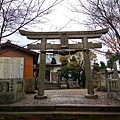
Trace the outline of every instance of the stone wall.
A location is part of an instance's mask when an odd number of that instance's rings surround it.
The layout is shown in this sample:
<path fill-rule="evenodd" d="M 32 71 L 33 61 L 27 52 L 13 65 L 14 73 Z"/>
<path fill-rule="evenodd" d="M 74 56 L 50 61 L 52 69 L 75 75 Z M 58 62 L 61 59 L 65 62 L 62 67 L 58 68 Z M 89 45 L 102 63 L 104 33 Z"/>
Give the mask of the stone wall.
<path fill-rule="evenodd" d="M 107 92 L 107 97 L 113 99 L 115 99 L 120 101 L 120 93 L 118 92 Z"/>
<path fill-rule="evenodd" d="M 107 81 L 107 97 L 110 98 L 118 100 L 120 100 L 120 78 L 119 77 L 116 79 L 112 79 L 108 78 Z"/>
<path fill-rule="evenodd" d="M 6 104 L 13 103 L 19 100 L 24 98 L 24 83 L 23 79 L 17 79 L 13 78 L 15 79 L 0 79 L 0 104 Z"/>

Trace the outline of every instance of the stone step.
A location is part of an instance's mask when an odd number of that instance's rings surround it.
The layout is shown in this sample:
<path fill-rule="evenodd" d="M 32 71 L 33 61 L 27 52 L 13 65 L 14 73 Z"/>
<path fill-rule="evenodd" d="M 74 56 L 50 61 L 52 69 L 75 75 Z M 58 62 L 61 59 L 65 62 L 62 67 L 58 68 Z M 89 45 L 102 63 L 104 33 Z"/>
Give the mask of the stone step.
<path fill-rule="evenodd" d="M 0 117 L 4 118 L 1 120 L 5 120 L 7 119 L 11 120 L 16 119 L 27 120 L 31 119 L 29 120 L 94 120 L 120 120 L 120 106 L 99 106 L 81 105 L 72 105 L 74 104 L 69 105 L 65 105 L 61 104 L 63 105 L 49 106 L 0 106 Z"/>
<path fill-rule="evenodd" d="M 45 86 L 46 91 L 47 90 L 58 89 L 60 88 L 58 87 L 57 83 L 46 83 Z"/>
<path fill-rule="evenodd" d="M 31 112 L 46 111 L 52 111 L 50 112 L 55 111 L 63 111 L 61 112 L 66 111 L 72 112 L 75 111 L 85 111 L 83 112 L 88 111 L 95 112 L 93 111 L 98 112 L 115 112 L 113 111 L 118 112 L 120 112 L 120 106 L 115 106 L 99 105 L 100 106 L 96 105 L 92 106 L 94 105 L 87 105 L 71 104 L 60 104 L 62 105 L 50 106 L 12 106 L 0 105 L 0 112 L 17 112 L 15 111 L 20 112 Z"/>

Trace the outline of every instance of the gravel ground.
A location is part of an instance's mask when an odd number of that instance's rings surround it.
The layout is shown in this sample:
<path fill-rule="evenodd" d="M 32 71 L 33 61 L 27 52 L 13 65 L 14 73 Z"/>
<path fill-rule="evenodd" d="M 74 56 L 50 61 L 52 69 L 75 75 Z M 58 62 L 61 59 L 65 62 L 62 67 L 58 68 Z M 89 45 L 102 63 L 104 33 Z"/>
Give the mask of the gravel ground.
<path fill-rule="evenodd" d="M 101 92 L 95 91 L 95 95 L 96 94 L 98 95 L 98 99 L 89 99 L 84 97 L 85 94 L 87 94 L 87 90 L 85 89 L 62 89 L 58 90 L 45 90 L 45 95 L 47 95 L 47 99 L 34 99 L 34 96 L 37 94 L 25 94 L 25 98 L 24 99 L 12 104 L 8 104 L 11 106 L 45 106 L 43 105 L 50 106 L 54 105 L 69 104 L 73 104 L 78 105 L 76 104 L 85 105 L 113 105 L 120 106 L 120 101 L 115 100 L 107 98 L 107 93 L 105 92 Z"/>

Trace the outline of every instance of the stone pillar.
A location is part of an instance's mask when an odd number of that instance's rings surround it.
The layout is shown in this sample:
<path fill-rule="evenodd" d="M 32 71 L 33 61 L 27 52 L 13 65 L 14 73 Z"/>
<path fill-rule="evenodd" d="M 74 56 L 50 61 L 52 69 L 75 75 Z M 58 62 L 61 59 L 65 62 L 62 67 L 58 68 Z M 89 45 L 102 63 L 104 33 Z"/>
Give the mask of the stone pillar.
<path fill-rule="evenodd" d="M 116 62 L 114 62 L 113 69 L 113 79 L 117 79 L 118 77 L 118 72 Z"/>
<path fill-rule="evenodd" d="M 110 92 L 110 80 L 112 79 L 108 78 L 107 79 L 107 92 Z"/>
<path fill-rule="evenodd" d="M 85 95 L 86 98 L 98 98 L 98 95 L 94 95 L 94 91 L 92 77 L 91 65 L 89 55 L 89 50 L 85 50 L 87 51 L 84 51 L 84 55 L 85 67 L 86 83 L 87 91 L 88 89 L 88 94 Z M 83 48 L 88 48 L 88 42 L 87 37 L 84 37 L 83 40 Z"/>
<path fill-rule="evenodd" d="M 37 95 L 33 98 L 38 99 L 44 99 L 48 97 L 44 95 L 45 85 L 45 75 L 46 61 L 46 54 L 42 52 L 40 54 L 39 72 L 38 79 L 38 95 Z M 43 51 L 47 50 L 46 49 L 46 38 L 42 38 L 41 43 L 41 51 Z"/>
<path fill-rule="evenodd" d="M 120 95 L 120 77 L 118 77 L 118 92 Z"/>

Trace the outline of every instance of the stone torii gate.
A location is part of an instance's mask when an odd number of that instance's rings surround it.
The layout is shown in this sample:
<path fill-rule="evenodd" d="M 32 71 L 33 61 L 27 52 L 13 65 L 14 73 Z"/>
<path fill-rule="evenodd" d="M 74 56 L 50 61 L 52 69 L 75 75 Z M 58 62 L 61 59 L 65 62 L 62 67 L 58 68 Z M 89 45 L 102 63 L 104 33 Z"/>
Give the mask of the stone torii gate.
<path fill-rule="evenodd" d="M 88 93 L 84 96 L 87 98 L 97 98 L 98 96 L 94 94 L 94 91 L 92 79 L 92 75 L 90 62 L 89 55 L 89 49 L 94 48 L 101 48 L 102 46 L 102 44 L 100 43 L 96 43 L 88 42 L 88 39 L 91 38 L 98 38 L 102 36 L 102 34 L 106 34 L 108 32 L 108 28 L 105 29 L 93 31 L 69 31 L 51 32 L 32 32 L 21 30 L 19 31 L 21 35 L 27 36 L 28 39 L 37 39 L 41 40 L 41 43 L 33 44 L 29 44 L 28 47 L 29 49 L 40 50 L 40 63 L 39 68 L 38 85 L 38 95 L 37 95 L 33 98 L 38 99 L 43 99 L 48 97 L 44 95 L 45 84 L 44 79 L 45 81 L 45 76 L 46 58 L 46 54 L 45 54 L 47 49 L 62 50 L 67 50 L 65 49 L 73 50 L 84 51 L 85 70 L 86 78 L 86 83 L 87 91 Z M 82 43 L 74 44 L 68 44 L 68 39 L 82 39 Z M 59 44 L 53 44 L 47 43 L 47 39 L 60 39 L 61 43 Z"/>

